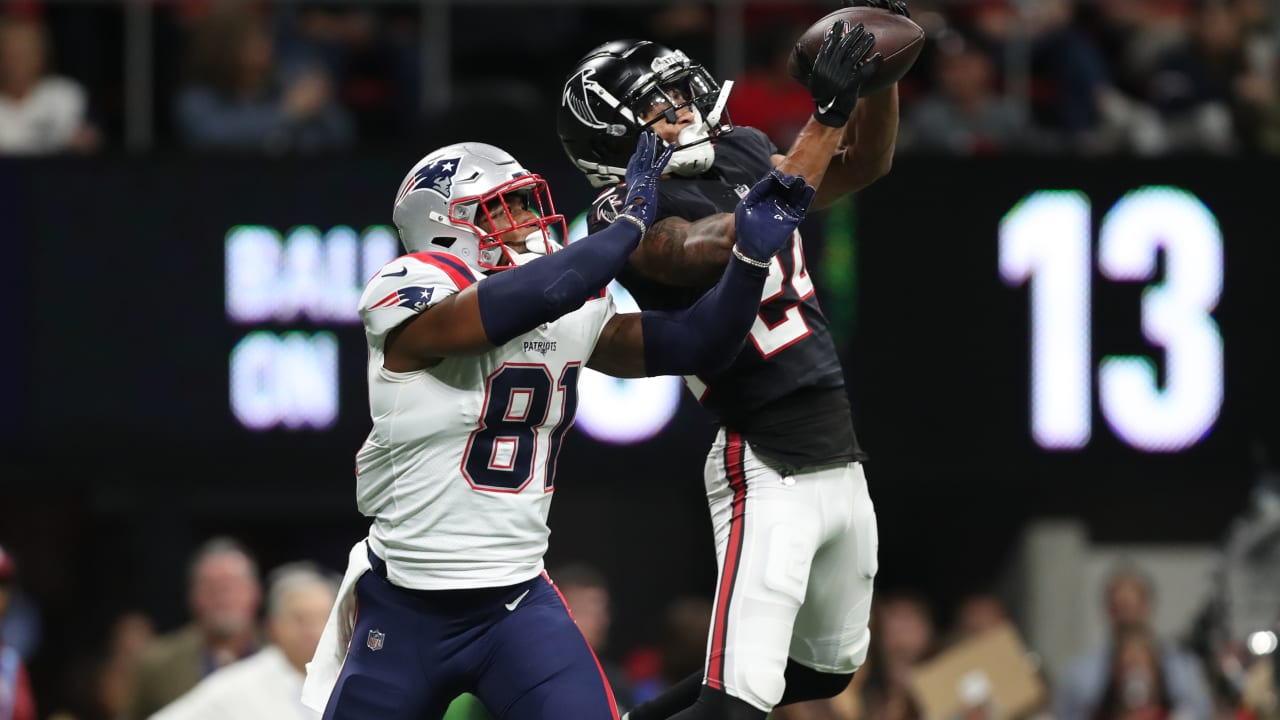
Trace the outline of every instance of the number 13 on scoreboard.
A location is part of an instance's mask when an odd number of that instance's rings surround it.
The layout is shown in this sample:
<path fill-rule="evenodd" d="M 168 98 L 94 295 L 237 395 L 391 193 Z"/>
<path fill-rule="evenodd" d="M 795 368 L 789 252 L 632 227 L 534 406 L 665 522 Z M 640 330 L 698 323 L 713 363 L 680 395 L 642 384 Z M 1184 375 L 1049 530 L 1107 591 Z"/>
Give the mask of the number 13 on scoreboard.
<path fill-rule="evenodd" d="M 1127 194 L 1106 213 L 1099 228 L 1098 267 L 1104 278 L 1119 282 L 1153 281 L 1161 249 L 1165 258 L 1164 278 L 1144 289 L 1140 306 L 1143 338 L 1164 351 L 1165 376 L 1163 386 L 1149 357 L 1105 355 L 1097 367 L 1098 397 L 1102 416 L 1119 439 L 1140 451 L 1171 453 L 1193 447 L 1210 432 L 1220 413 L 1223 399 L 1223 340 L 1212 314 L 1221 294 L 1223 278 L 1223 239 L 1213 213 L 1195 196 L 1179 188 L 1151 186 Z M 1083 448 L 1092 435 L 1092 293 L 1091 214 L 1088 196 L 1079 191 L 1042 191 L 1031 193 L 1005 215 L 999 228 L 999 268 L 1002 279 L 1011 286 L 1030 284 L 1031 322 L 1031 432 L 1037 443 L 1046 449 L 1069 450 Z"/>

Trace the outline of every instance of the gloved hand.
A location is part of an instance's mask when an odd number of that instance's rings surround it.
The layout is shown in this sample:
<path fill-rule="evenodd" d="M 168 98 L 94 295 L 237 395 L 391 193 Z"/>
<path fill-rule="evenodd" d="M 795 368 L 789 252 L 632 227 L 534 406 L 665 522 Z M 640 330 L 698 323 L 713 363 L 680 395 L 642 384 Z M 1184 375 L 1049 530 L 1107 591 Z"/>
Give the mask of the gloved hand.
<path fill-rule="evenodd" d="M 751 188 L 735 209 L 736 237 L 734 253 L 749 264 L 759 267 L 766 267 L 773 256 L 783 248 L 805 215 L 816 193 L 814 188 L 806 184 L 804 178 L 786 174 L 774 169 Z"/>
<path fill-rule="evenodd" d="M 910 18 L 910 13 L 904 0 L 844 0 L 843 7 L 869 7 L 883 9 L 905 17 Z"/>
<path fill-rule="evenodd" d="M 876 39 L 861 23 L 851 29 L 844 20 L 837 20 L 827 32 L 820 50 L 814 62 L 808 86 L 816 106 L 814 118 L 823 124 L 833 127 L 843 127 L 848 121 L 856 106 L 861 85 L 876 74 L 882 62 L 882 56 L 878 53 L 868 59 Z"/>
<path fill-rule="evenodd" d="M 664 150 L 659 151 L 662 143 L 652 131 L 644 131 L 638 138 L 636 149 L 628 164 L 625 175 L 625 179 L 628 189 L 624 210 L 619 217 L 626 216 L 640 223 L 642 234 L 653 223 L 657 210 L 657 183 L 674 150 L 673 145 L 667 145 Z"/>

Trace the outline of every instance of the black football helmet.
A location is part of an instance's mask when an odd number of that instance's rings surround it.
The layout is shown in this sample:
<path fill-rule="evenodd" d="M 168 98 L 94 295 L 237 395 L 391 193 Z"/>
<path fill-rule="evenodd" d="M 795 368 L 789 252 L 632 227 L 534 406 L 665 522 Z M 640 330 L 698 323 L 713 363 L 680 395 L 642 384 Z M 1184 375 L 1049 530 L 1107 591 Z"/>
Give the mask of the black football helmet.
<path fill-rule="evenodd" d="M 712 139 L 733 129 L 724 108 L 732 82 L 726 82 L 723 90 L 702 65 L 693 62 L 682 52 L 645 40 L 615 40 L 597 47 L 586 54 L 570 74 L 563 90 L 557 121 L 559 137 L 571 161 L 598 187 L 621 182 L 640 133 L 663 117 L 673 124 L 680 109 L 687 107 L 694 113 L 695 123 L 681 130 L 677 148 L 668 165 L 668 171 L 691 176 L 705 172 L 715 160 Z M 642 117 L 665 105 L 666 111 L 646 123 Z"/>

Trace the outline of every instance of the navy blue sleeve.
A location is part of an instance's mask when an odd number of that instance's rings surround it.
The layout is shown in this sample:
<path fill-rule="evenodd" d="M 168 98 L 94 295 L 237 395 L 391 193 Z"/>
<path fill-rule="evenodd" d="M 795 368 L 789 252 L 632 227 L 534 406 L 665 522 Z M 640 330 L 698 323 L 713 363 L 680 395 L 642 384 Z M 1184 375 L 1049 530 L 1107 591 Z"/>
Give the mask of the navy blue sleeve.
<path fill-rule="evenodd" d="M 751 266 L 732 258 L 718 283 L 688 308 L 676 311 L 646 311 L 641 313 L 646 375 L 684 375 L 715 372 L 728 366 L 738 354 L 756 318 L 768 270 Z"/>
<path fill-rule="evenodd" d="M 495 345 L 500 345 L 522 334 L 575 310 L 599 293 L 621 270 L 640 241 L 640 228 L 629 222 L 617 222 L 569 246 L 521 266 L 495 273 L 477 285 L 477 293 L 482 323 L 487 337 Z"/>

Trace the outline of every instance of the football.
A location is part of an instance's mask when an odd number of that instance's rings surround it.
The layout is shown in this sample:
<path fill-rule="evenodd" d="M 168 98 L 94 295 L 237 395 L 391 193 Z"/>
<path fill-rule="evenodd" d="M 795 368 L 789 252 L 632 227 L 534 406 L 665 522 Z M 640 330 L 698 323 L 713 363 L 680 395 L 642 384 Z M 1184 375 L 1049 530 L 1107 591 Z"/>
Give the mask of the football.
<path fill-rule="evenodd" d="M 924 45 L 924 33 L 921 27 L 908 18 L 879 8 L 851 7 L 832 12 L 816 22 L 797 39 L 796 48 L 789 61 L 788 68 L 792 77 L 807 86 L 815 58 L 820 50 L 826 33 L 838 19 L 844 19 L 852 29 L 860 23 L 875 36 L 875 45 L 870 54 L 881 53 L 883 62 L 877 74 L 861 88 L 860 95 L 865 96 L 880 92 L 898 81 L 908 72 L 919 56 Z"/>

